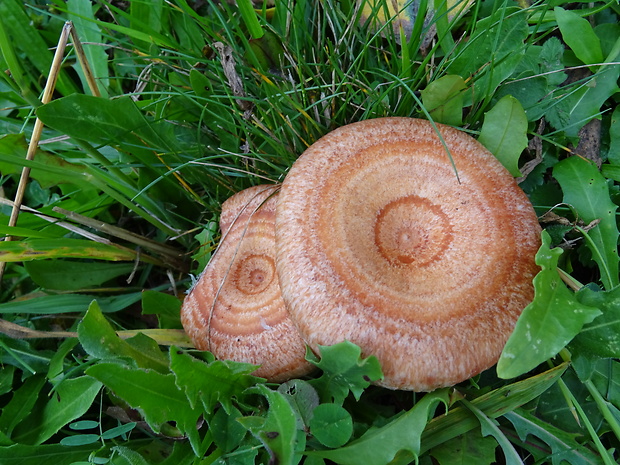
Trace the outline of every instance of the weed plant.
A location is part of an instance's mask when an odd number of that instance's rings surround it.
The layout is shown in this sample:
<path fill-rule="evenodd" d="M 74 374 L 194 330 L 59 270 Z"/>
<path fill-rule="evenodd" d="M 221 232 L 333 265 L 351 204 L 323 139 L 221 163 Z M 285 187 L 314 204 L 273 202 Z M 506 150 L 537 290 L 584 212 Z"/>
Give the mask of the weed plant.
<path fill-rule="evenodd" d="M 411 28 L 397 28 L 385 2 L 369 2 L 370 19 L 363 23 L 359 1 L 275 0 L 275 5 L 181 0 L 31 0 L 0 1 L 0 232 L 14 238 L 0 243 L 0 261 L 6 262 L 0 295 L 0 464 L 21 464 L 309 464 L 616 464 L 620 457 L 620 302 L 617 211 L 620 175 L 620 111 L 617 107 L 620 69 L 620 10 L 617 1 L 475 1 L 458 16 L 454 2 L 419 0 L 398 3 Z M 193 351 L 179 327 L 180 300 L 218 243 L 217 223 L 221 201 L 249 185 L 281 181 L 293 161 L 319 137 L 346 123 L 383 116 L 419 117 L 459 127 L 483 142 L 515 176 L 531 200 L 544 227 L 534 302 L 525 310 L 497 366 L 457 386 L 425 394 L 384 390 L 362 381 L 381 372 L 375 358 L 362 359 L 358 347 L 345 343 L 308 355 L 320 369 L 317 376 L 276 386 L 252 376 L 253 366 L 214 359 L 210 354 Z M 41 104 L 56 44 L 66 22 L 71 20 L 97 82 L 91 90 L 72 43 L 66 49 L 51 103 Z M 18 222 L 8 222 L 23 167 L 31 169 Z M 46 126 L 33 160 L 25 160 L 37 117 Z"/>

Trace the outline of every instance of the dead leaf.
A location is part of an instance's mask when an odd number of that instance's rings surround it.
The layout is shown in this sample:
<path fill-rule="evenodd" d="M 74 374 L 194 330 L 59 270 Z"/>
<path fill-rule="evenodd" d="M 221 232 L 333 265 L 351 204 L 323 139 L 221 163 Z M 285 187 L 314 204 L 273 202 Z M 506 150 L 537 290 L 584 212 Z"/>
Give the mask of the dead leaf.
<path fill-rule="evenodd" d="M 596 163 L 597 166 L 600 170 L 602 163 L 602 159 L 600 155 L 601 139 L 601 120 L 594 119 L 582 127 L 578 134 L 580 140 L 577 146 L 573 151 L 576 154 Z"/>
<path fill-rule="evenodd" d="M 233 54 L 233 48 L 220 42 L 216 42 L 212 45 L 218 52 L 220 56 L 220 60 L 222 64 L 224 74 L 226 77 L 229 86 L 234 96 L 237 97 L 236 102 L 240 109 L 244 111 L 246 119 L 247 118 L 251 117 L 252 103 L 244 99 L 248 96 L 244 91 L 243 82 L 236 70 L 236 63 Z"/>

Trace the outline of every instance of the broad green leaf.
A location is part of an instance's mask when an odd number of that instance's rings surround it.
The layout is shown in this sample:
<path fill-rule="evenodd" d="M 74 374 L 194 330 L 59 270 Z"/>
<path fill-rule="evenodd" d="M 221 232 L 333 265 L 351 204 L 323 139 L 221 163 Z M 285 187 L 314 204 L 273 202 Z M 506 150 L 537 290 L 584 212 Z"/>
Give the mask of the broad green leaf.
<path fill-rule="evenodd" d="M 556 383 L 567 369 L 569 363 L 564 363 L 545 372 L 491 391 L 470 401 L 487 416 L 491 418 L 496 418 L 509 412 L 537 398 Z M 460 435 L 479 427 L 481 423 L 464 407 L 460 407 L 453 407 L 444 415 L 439 416 L 430 421 L 422 436 L 421 451 L 422 453 Z"/>
<path fill-rule="evenodd" d="M 68 447 L 58 444 L 49 444 L 36 446 L 20 444 L 16 444 L 8 447 L 0 447 L 0 462 L 4 465 L 50 465 L 71 464 L 78 461 L 87 461 L 93 450 L 93 445 Z"/>
<path fill-rule="evenodd" d="M 535 411 L 531 412 L 537 417 L 569 433 L 587 434 L 587 427 L 579 411 L 580 409 L 593 425 L 602 425 L 603 417 L 585 384 L 573 370 L 567 370 L 562 377 L 562 382 L 553 386 L 537 399 Z"/>
<path fill-rule="evenodd" d="M 620 409 L 620 362 L 612 359 L 603 359 L 603 360 L 594 361 L 592 373 L 590 377 L 591 380 L 594 385 L 600 392 L 605 394 L 605 399 Z M 583 381 L 586 379 L 579 377 Z"/>
<path fill-rule="evenodd" d="M 46 125 L 72 137 L 103 145 L 116 145 L 122 142 L 134 144 L 134 151 L 148 143 L 152 144 L 156 147 L 161 147 L 163 142 L 160 136 L 152 127 L 131 98 L 125 97 L 111 100 L 80 94 L 74 94 L 51 102 L 38 108 L 37 115 Z M 151 153 L 151 162 L 157 161 L 155 155 Z M 129 136 L 137 136 L 134 140 Z"/>
<path fill-rule="evenodd" d="M 211 96 L 212 92 L 211 87 L 211 83 L 209 79 L 205 74 L 201 72 L 196 69 L 192 69 L 189 74 L 190 82 L 192 89 L 198 97 L 205 98 Z"/>
<path fill-rule="evenodd" d="M 3 241 L 0 245 L 0 261 L 12 262 L 43 259 L 66 258 L 90 258 L 113 261 L 135 261 L 137 252 L 126 248 L 87 240 L 64 238 L 57 239 L 28 239 L 20 241 Z M 141 256 L 143 260 L 148 257 Z"/>
<path fill-rule="evenodd" d="M 161 456 L 162 461 L 157 463 L 160 465 L 194 465 L 196 460 L 196 456 L 187 441 L 175 441 L 170 452 L 170 447 L 166 447 L 160 442 L 160 451 L 158 455 Z M 152 450 L 152 443 L 147 446 L 151 452 Z"/>
<path fill-rule="evenodd" d="M 562 59 L 565 48 L 561 41 L 556 37 L 551 37 L 543 43 L 541 50 L 539 66 L 539 72 L 544 73 L 551 73 L 544 76 L 544 77 L 550 86 L 557 86 L 566 80 L 566 73 L 563 72 L 564 66 L 562 62 Z"/>
<path fill-rule="evenodd" d="M 330 346 L 319 346 L 321 356 L 320 360 L 312 353 L 308 351 L 306 358 L 323 371 L 322 376 L 309 382 L 318 391 L 321 398 L 331 400 L 338 404 L 342 404 L 350 391 L 358 401 L 361 396 L 362 392 L 373 382 L 383 379 L 383 375 L 378 360 L 373 356 L 361 359 L 361 348 L 348 341 Z"/>
<path fill-rule="evenodd" d="M 37 115 L 46 125 L 68 135 L 100 144 L 116 142 L 137 128 L 143 125 L 142 117 L 135 105 L 128 99 L 113 100 L 83 95 L 78 95 L 55 100 L 38 108 Z M 99 115 L 94 116 L 96 106 L 99 108 Z"/>
<path fill-rule="evenodd" d="M 563 57 L 565 49 L 564 44 L 556 37 L 550 37 L 540 46 L 531 46 L 527 48 L 526 56 L 520 65 L 522 78 L 515 81 L 508 81 L 501 86 L 497 94 L 498 98 L 508 94 L 517 98 L 522 104 L 530 122 L 537 121 L 546 116 L 547 110 L 557 104 L 556 100 L 548 97 L 557 90 L 558 86 L 566 80 L 567 75 L 564 71 Z"/>
<path fill-rule="evenodd" d="M 69 428 L 73 430 L 79 431 L 92 429 L 97 428 L 98 428 L 99 424 L 100 423 L 92 420 L 80 420 L 69 424 Z"/>
<path fill-rule="evenodd" d="M 24 264 L 31 278 L 40 286 L 45 289 L 64 290 L 75 290 L 88 288 L 100 285 L 116 277 L 124 275 L 127 276 L 134 270 L 135 266 L 133 263 L 122 263 L 122 264 L 102 262 L 89 262 L 58 260 L 34 260 Z"/>
<path fill-rule="evenodd" d="M 554 356 L 579 333 L 584 324 L 590 322 L 601 313 L 599 310 L 579 303 L 574 295 L 562 281 L 557 271 L 557 262 L 563 251 L 559 248 L 550 249 L 550 236 L 543 230 L 542 244 L 536 256 L 536 263 L 543 269 L 534 277 L 535 298 L 524 310 L 517 323 L 503 350 L 497 365 L 498 376 L 506 379 L 516 377 L 531 370 L 548 359 Z"/>
<path fill-rule="evenodd" d="M 338 449 L 323 451 L 315 451 L 308 454 L 330 460 L 336 463 L 346 465 L 358 465 L 362 463 L 366 465 L 383 465 L 393 460 L 397 453 L 402 450 L 410 451 L 417 458 L 420 453 L 420 441 L 422 433 L 439 403 L 443 403 L 447 406 L 449 402 L 449 392 L 444 389 L 427 394 L 408 411 L 386 425 L 378 428 L 372 427 L 359 438 Z"/>
<path fill-rule="evenodd" d="M 483 437 L 479 431 L 473 430 L 454 438 L 431 450 L 430 453 L 439 463 L 439 465 L 470 465 L 474 460 L 477 465 L 490 465 L 496 462 L 495 450 L 497 446 L 497 442 L 491 437 Z"/>
<path fill-rule="evenodd" d="M 81 165 L 68 162 L 59 156 L 51 154 L 42 150 L 37 150 L 34 160 L 26 160 L 27 144 L 24 134 L 8 134 L 0 137 L 0 171 L 5 175 L 20 173 L 23 166 L 31 167 L 31 178 L 37 180 L 43 188 L 68 183 L 76 184 L 85 189 L 91 188 L 89 184 L 91 177 Z"/>
<path fill-rule="evenodd" d="M 90 433 L 91 434 L 80 434 L 65 436 L 60 440 L 60 444 L 67 446 L 78 446 L 82 445 L 91 444 L 100 441 L 100 437 L 98 434 L 94 434 Z"/>
<path fill-rule="evenodd" d="M 549 459 L 553 465 L 560 465 L 567 462 L 576 465 L 591 465 L 600 463 L 600 459 L 591 451 L 577 441 L 577 435 L 569 433 L 561 429 L 543 421 L 523 409 L 519 409 L 515 411 L 507 413 L 504 417 L 512 423 L 520 439 L 525 443 L 527 443 L 528 436 L 532 436 L 546 443 L 550 447 L 551 452 L 545 461 L 547 464 Z"/>
<path fill-rule="evenodd" d="M 148 2 L 138 1 L 130 3 L 129 14 L 130 25 L 132 30 L 144 32 L 155 35 L 164 32 L 162 29 L 166 19 L 164 15 L 163 0 L 153 0 Z M 139 40 L 143 46 L 148 47 L 153 42 Z"/>
<path fill-rule="evenodd" d="M 505 435 L 500 429 L 497 422 L 486 415 L 478 408 L 465 399 L 461 400 L 466 406 L 477 418 L 481 426 L 481 432 L 484 437 L 491 436 L 495 439 L 502 449 L 506 465 L 523 465 L 523 462 L 514 447 Z"/>
<path fill-rule="evenodd" d="M 114 363 L 100 363 L 87 369 L 86 374 L 98 380 L 131 406 L 141 411 L 149 425 L 155 432 L 159 432 L 163 424 L 169 421 L 175 421 L 178 429 L 187 435 L 194 450 L 198 453 L 200 446 L 196 424 L 203 411 L 191 408 L 182 390 L 176 386 L 174 374 L 164 374 L 151 370 L 135 369 Z"/>
<path fill-rule="evenodd" d="M 229 414 L 233 407 L 232 403 L 235 398 L 242 398 L 245 389 L 263 380 L 249 374 L 256 370 L 256 366 L 249 364 L 230 361 L 213 360 L 208 364 L 175 347 L 170 347 L 170 367 L 176 378 L 177 385 L 184 391 L 189 403 L 192 408 L 199 408 L 201 405 L 205 412 L 212 413 L 219 402 Z"/>
<path fill-rule="evenodd" d="M 604 59 L 600 42 L 588 20 L 569 10 L 566 10 L 558 6 L 554 8 L 555 15 L 560 31 L 565 42 L 582 62 L 586 64 L 593 64 L 602 63 Z"/>
<path fill-rule="evenodd" d="M 23 420 L 28 416 L 36 402 L 46 381 L 45 377 L 39 376 L 32 376 L 25 381 L 21 386 L 14 391 L 10 401 L 3 406 L 0 418 L 0 431 L 8 437 L 11 437 L 14 428 Z"/>
<path fill-rule="evenodd" d="M 528 123 L 526 114 L 518 100 L 510 95 L 506 95 L 485 115 L 483 124 L 478 141 L 496 156 L 503 165 L 513 176 L 517 177 L 521 175 L 518 165 L 520 155 L 528 145 L 527 132 Z"/>
<path fill-rule="evenodd" d="M 108 57 L 102 44 L 103 40 L 100 28 L 95 22 L 95 17 L 93 13 L 93 3 L 89 0 L 67 0 L 68 16 L 73 23 L 74 27 L 83 45 L 84 53 L 89 64 L 101 95 L 104 98 L 108 96 L 107 90 L 109 85 Z M 83 89 L 90 91 L 81 68 L 78 64 L 76 69 L 82 80 Z"/>
<path fill-rule="evenodd" d="M 16 427 L 12 439 L 20 443 L 39 445 L 54 435 L 64 426 L 83 415 L 91 406 L 101 387 L 101 383 L 87 376 L 64 380 L 57 385 L 42 409 L 34 409 L 29 417 Z"/>
<path fill-rule="evenodd" d="M 177 297 L 157 291 L 146 290 L 142 294 L 142 314 L 147 315 L 155 314 L 158 318 L 160 328 L 182 329 L 182 325 L 180 319 L 180 310 L 182 302 Z"/>
<path fill-rule="evenodd" d="M 192 256 L 191 258 L 197 263 L 196 272 L 199 273 L 205 268 L 208 263 L 217 244 L 215 238 L 217 238 L 219 234 L 219 229 L 218 224 L 214 221 L 210 221 L 199 233 L 194 236 L 194 240 L 200 245 Z"/>
<path fill-rule="evenodd" d="M 49 364 L 55 353 L 49 350 L 38 350 L 32 347 L 30 343 L 24 340 L 14 339 L 0 335 L 0 363 L 14 366 L 24 371 L 33 375 L 39 373 L 44 373 L 48 370 Z"/>
<path fill-rule="evenodd" d="M 174 346 L 188 348 L 192 348 L 195 347 L 183 329 L 161 329 L 156 328 L 152 329 L 130 330 L 121 330 L 116 333 L 123 338 L 126 338 L 129 343 L 133 344 L 139 340 L 133 338 L 139 335 L 149 337 L 142 339 L 146 341 L 150 339 L 149 343 L 155 345 L 154 342 L 160 345 L 167 346 Z"/>
<path fill-rule="evenodd" d="M 601 168 L 601 174 L 608 179 L 620 182 L 620 165 L 604 164 Z"/>
<path fill-rule="evenodd" d="M 297 416 L 297 429 L 304 430 L 308 428 L 311 417 L 312 418 L 314 409 L 319 405 L 319 395 L 309 382 L 299 379 L 294 379 L 281 384 L 277 390 L 288 400 Z"/>
<path fill-rule="evenodd" d="M 608 161 L 614 165 L 620 165 L 620 107 L 616 107 L 611 117 L 609 132 L 610 144 L 608 155 Z"/>
<path fill-rule="evenodd" d="M 564 202 L 572 206 L 575 210 L 579 220 L 583 221 L 586 225 L 596 220 L 600 221 L 597 226 L 587 232 L 586 243 L 592 252 L 592 256 L 598 265 L 604 287 L 609 290 L 620 284 L 619 269 L 618 243 L 619 233 L 616 221 L 616 214 L 617 206 L 610 200 L 610 192 L 606 181 L 594 164 L 580 157 L 570 157 L 558 163 L 554 168 L 553 175 L 560 185 L 564 194 Z"/>
<path fill-rule="evenodd" d="M 257 458 L 261 453 L 260 457 L 263 458 L 263 447 L 254 445 L 255 446 L 245 446 L 223 456 L 219 457 L 219 451 L 214 452 L 207 460 L 216 460 L 212 463 L 215 465 L 254 465 L 258 463 L 268 463 L 265 461 L 261 461 Z M 164 465 L 177 465 L 176 463 L 172 462 Z M 193 462 L 189 462 L 188 465 L 193 465 Z"/>
<path fill-rule="evenodd" d="M 555 104 L 546 111 L 544 117 L 557 129 L 564 132 L 569 137 L 578 137 L 580 129 L 593 118 L 598 118 L 602 113 L 601 109 L 612 95 L 618 91 L 618 78 L 620 74 L 620 65 L 615 64 L 602 67 L 596 73 L 583 82 L 577 82 L 562 88 L 562 93 L 554 102 Z"/>
<path fill-rule="evenodd" d="M 2 370 L 0 370 L 0 395 L 3 395 L 13 391 L 13 383 L 15 372 L 15 366 L 4 366 Z"/>
<path fill-rule="evenodd" d="M 269 403 L 269 409 L 266 417 L 253 416 L 240 418 L 238 421 L 263 443 L 271 457 L 271 463 L 277 463 L 281 465 L 293 465 L 297 440 L 296 417 L 290 405 L 283 395 L 270 389 L 264 385 L 258 385 L 251 390 L 266 397 Z"/>
<path fill-rule="evenodd" d="M 225 453 L 230 453 L 241 445 L 243 439 L 247 433 L 246 428 L 236 420 L 242 417 L 242 413 L 235 407 L 230 407 L 230 414 L 223 408 L 219 409 L 208 421 L 209 426 L 212 433 L 215 444 Z"/>
<path fill-rule="evenodd" d="M 101 438 L 106 440 L 116 438 L 120 436 L 124 435 L 132 431 L 136 427 L 137 423 L 135 422 L 130 422 L 110 429 L 105 431 L 101 434 Z"/>
<path fill-rule="evenodd" d="M 269 70 L 279 69 L 285 58 L 284 51 L 279 37 L 270 31 L 268 31 L 259 39 L 255 39 L 250 42 L 250 48 L 247 54 L 246 59 L 263 72 L 269 72 Z"/>
<path fill-rule="evenodd" d="M 311 434 L 323 445 L 330 448 L 335 448 L 343 446 L 350 439 L 353 432 L 353 421 L 349 412 L 342 407 L 336 404 L 327 403 L 318 405 L 313 411 L 313 415 L 309 423 Z"/>
<path fill-rule="evenodd" d="M 66 339 L 60 343 L 56 350 L 54 355 L 49 363 L 49 368 L 47 374 L 47 378 L 53 383 L 61 382 L 61 379 L 55 379 L 64 373 L 66 360 L 67 355 L 77 346 L 79 342 L 76 338 L 72 337 Z"/>
<path fill-rule="evenodd" d="M 605 63 L 615 62 L 620 55 L 620 23 L 615 23 L 611 22 L 609 23 L 605 23 L 597 24 L 594 28 L 595 33 L 601 42 L 601 48 L 605 59 Z"/>
<path fill-rule="evenodd" d="M 461 42 L 454 53 L 454 57 L 449 64 L 447 73 L 460 75 L 464 79 L 474 79 L 474 92 L 466 92 L 465 106 L 471 105 L 470 98 L 475 101 L 482 100 L 493 93 L 499 84 L 512 75 L 525 54 L 524 42 L 528 36 L 528 30 L 525 13 L 507 7 L 501 17 L 496 15 L 483 18 L 477 22 L 476 27 L 469 41 Z"/>
<path fill-rule="evenodd" d="M 463 91 L 466 87 L 464 79 L 458 75 L 445 75 L 438 79 L 433 81 L 421 92 L 423 105 L 430 113 L 433 119 L 437 122 L 450 125 L 459 126 L 462 124 L 463 105 Z"/>
<path fill-rule="evenodd" d="M 575 350 L 586 355 L 592 355 L 603 358 L 620 358 L 620 287 L 617 287 L 612 290 L 605 292 L 596 292 L 588 288 L 584 288 L 577 293 L 577 298 L 580 303 L 592 307 L 599 308 L 603 314 L 590 323 L 585 325 L 581 331 L 571 343 L 571 350 Z"/>
<path fill-rule="evenodd" d="M 103 315 L 96 301 L 93 301 L 84 317 L 78 326 L 78 338 L 85 351 L 92 356 L 104 360 L 112 360 L 120 358 L 129 359 L 139 367 L 147 369 L 152 369 L 164 373 L 168 372 L 168 359 L 153 340 L 145 336 L 137 335 L 133 341 L 121 339 Z"/>
<path fill-rule="evenodd" d="M 501 86 L 496 94 L 497 98 L 502 98 L 507 95 L 510 95 L 517 99 L 523 107 L 529 122 L 536 121 L 540 119 L 549 105 L 549 102 L 544 97 L 549 93 L 547 81 L 543 76 L 538 76 L 534 75 L 534 71 L 531 71 L 532 76 L 525 80 L 518 80 L 514 82 L 509 82 Z"/>

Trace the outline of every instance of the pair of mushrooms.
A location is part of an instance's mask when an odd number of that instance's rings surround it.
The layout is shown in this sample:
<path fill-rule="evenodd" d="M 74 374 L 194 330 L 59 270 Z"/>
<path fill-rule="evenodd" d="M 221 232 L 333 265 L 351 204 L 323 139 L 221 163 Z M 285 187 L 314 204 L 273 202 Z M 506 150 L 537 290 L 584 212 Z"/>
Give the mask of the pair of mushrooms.
<path fill-rule="evenodd" d="M 537 270 L 534 259 L 539 244 L 540 228 L 531 204 L 507 170 L 478 141 L 455 129 L 437 124 L 441 137 L 428 121 L 409 118 L 378 118 L 344 126 L 324 136 L 305 151 L 293 165 L 280 188 L 263 185 L 244 190 L 223 203 L 221 219 L 222 243 L 184 302 L 182 312 L 183 326 L 197 348 L 213 352 L 216 357 L 261 365 L 255 374 L 277 382 L 307 374 L 313 368 L 305 359 L 305 345 L 316 351 L 319 345 L 331 345 L 348 339 L 362 348 L 364 356 L 375 355 L 381 363 L 385 378 L 376 383 L 388 388 L 427 391 L 461 382 L 494 365 L 521 311 L 533 298 L 532 280 Z"/>

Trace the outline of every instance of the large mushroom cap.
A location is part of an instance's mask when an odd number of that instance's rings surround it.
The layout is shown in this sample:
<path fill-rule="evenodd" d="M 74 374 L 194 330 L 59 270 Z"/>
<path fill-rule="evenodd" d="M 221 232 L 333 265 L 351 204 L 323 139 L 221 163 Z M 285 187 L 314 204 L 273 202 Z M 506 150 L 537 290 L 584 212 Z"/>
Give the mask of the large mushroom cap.
<path fill-rule="evenodd" d="M 217 358 L 262 365 L 254 374 L 275 382 L 306 374 L 311 370 L 311 366 L 305 359 L 305 344 L 289 318 L 282 299 L 275 267 L 275 232 L 274 228 L 276 199 L 274 186 L 261 185 L 244 190 L 224 202 L 220 225 L 223 235 L 221 244 L 198 281 L 184 301 L 181 312 L 182 322 L 185 330 L 196 347 L 201 350 L 210 350 Z"/>
<path fill-rule="evenodd" d="M 381 384 L 389 388 L 425 391 L 458 383 L 494 365 L 522 309 L 533 299 L 532 280 L 537 270 L 534 259 L 539 243 L 540 225 L 528 199 L 496 158 L 474 139 L 455 129 L 438 125 L 458 171 L 458 178 L 438 134 L 428 121 L 405 118 L 382 118 L 355 123 L 335 130 L 316 142 L 295 162 L 283 184 L 277 204 L 277 268 L 283 295 L 290 313 L 306 342 L 316 351 L 318 345 L 330 345 L 347 339 L 359 345 L 366 355 L 374 354 L 381 362 L 385 377 Z"/>

